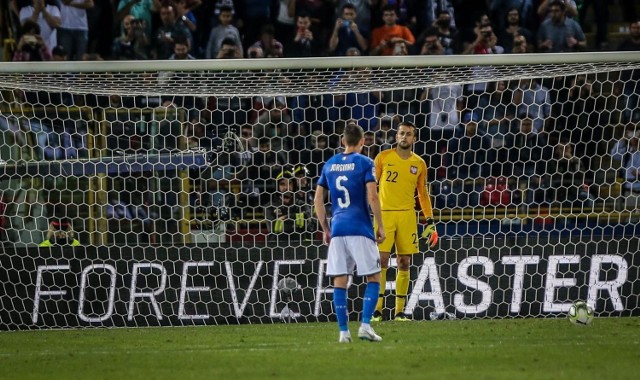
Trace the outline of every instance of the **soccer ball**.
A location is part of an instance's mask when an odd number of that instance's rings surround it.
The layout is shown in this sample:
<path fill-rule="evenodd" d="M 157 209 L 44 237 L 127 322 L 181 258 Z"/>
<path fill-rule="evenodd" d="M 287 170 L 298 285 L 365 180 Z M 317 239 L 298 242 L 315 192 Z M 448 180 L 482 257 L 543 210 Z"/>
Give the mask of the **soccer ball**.
<path fill-rule="evenodd" d="M 291 297 L 293 293 L 299 290 L 299 285 L 295 279 L 289 277 L 285 277 L 277 282 L 277 287 L 283 297 L 287 298 Z"/>
<path fill-rule="evenodd" d="M 570 306 L 568 316 L 569 320 L 574 324 L 579 325 L 587 325 L 591 323 L 594 316 L 594 312 L 593 308 L 588 305 L 583 301 L 578 301 Z"/>

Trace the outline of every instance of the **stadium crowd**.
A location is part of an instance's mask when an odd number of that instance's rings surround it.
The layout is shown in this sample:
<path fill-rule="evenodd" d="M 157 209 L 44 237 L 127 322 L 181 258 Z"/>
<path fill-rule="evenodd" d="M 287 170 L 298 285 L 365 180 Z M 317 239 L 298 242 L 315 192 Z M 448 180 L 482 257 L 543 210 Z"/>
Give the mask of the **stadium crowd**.
<path fill-rule="evenodd" d="M 14 56 L 16 60 L 49 60 L 53 49 L 59 45 L 64 47 L 70 60 L 81 60 L 84 54 L 95 54 L 104 59 L 236 58 L 334 56 L 353 54 L 367 55 L 428 54 L 441 50 L 443 54 L 494 54 L 524 52 L 567 52 L 581 50 L 616 50 L 609 43 L 610 6 L 619 6 L 627 24 L 636 23 L 636 8 L 633 0 L 620 0 L 618 5 L 611 5 L 605 0 L 494 0 L 474 1 L 454 0 L 140 0 L 11 0 L 7 4 L 14 36 L 18 36 Z M 592 24 L 597 25 L 593 41 L 587 41 L 583 29 L 591 29 Z M 588 20 L 589 9 L 593 10 L 592 20 Z M 33 24 L 26 21 L 38 24 L 39 28 L 36 34 Z"/>
<path fill-rule="evenodd" d="M 248 169 L 235 174 L 224 169 L 205 178 L 195 187 L 203 192 L 215 187 L 216 196 L 191 198 L 193 208 L 218 206 L 227 193 L 213 183 L 222 179 L 241 180 L 243 199 L 235 198 L 232 207 L 237 217 L 245 217 L 242 204 L 253 210 L 269 203 L 262 216 L 281 219 L 281 205 L 291 201 L 273 193 L 282 183 L 300 211 L 292 213 L 292 224 L 273 223 L 271 228 L 286 230 L 308 225 L 295 218 L 310 219 L 308 186 L 298 188 L 300 175 L 315 180 L 327 158 L 340 148 L 339 137 L 349 119 L 365 128 L 365 153 L 371 157 L 395 144 L 394 128 L 402 119 L 414 122 L 421 129 L 416 151 L 427 159 L 436 208 L 545 202 L 591 205 L 599 198 L 599 175 L 605 155 L 618 165 L 626 193 L 640 199 L 638 139 L 640 135 L 639 90 L 640 71 L 622 72 L 617 85 L 606 88 L 596 75 L 587 75 L 443 86 L 426 89 L 384 91 L 327 95 L 238 98 L 176 98 L 168 96 L 143 100 L 125 97 L 82 99 L 88 105 L 107 107 L 174 106 L 188 110 L 186 120 L 176 128 L 169 124 L 164 130 L 186 135 L 189 147 L 215 148 L 223 129 L 237 130 L 246 148 L 240 163 Z M 640 51 L 640 27 L 634 2 L 621 0 L 614 6 L 605 1 L 541 0 L 494 0 L 478 1 L 448 0 L 169 0 L 11 0 L 8 5 L 17 37 L 12 57 L 14 61 L 76 60 L 215 59 L 365 55 L 420 55 L 503 54 L 618 50 Z M 53 127 L 34 121 L 31 128 L 38 133 L 43 159 L 65 158 L 82 155 L 83 142 L 76 129 L 62 135 L 68 142 L 47 139 Z M 618 6 L 624 9 L 621 33 L 614 46 L 609 31 L 609 9 Z M 586 21 L 589 7 L 593 8 L 594 40 L 588 40 L 583 28 L 592 29 Z M 145 147 L 129 140 L 117 149 L 134 150 Z M 12 129 L 7 119 L 0 118 L 0 129 Z M 61 98 L 59 105 L 78 101 Z M 638 208 L 637 200 L 628 206 Z"/>

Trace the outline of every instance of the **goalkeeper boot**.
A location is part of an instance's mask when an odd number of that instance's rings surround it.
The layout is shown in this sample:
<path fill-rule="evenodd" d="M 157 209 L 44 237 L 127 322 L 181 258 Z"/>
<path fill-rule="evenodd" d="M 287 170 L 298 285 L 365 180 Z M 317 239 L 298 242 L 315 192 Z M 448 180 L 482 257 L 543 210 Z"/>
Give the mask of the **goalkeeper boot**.
<path fill-rule="evenodd" d="M 381 311 L 375 310 L 372 317 L 371 318 L 371 322 L 381 322 L 383 319 Z"/>
<path fill-rule="evenodd" d="M 349 331 L 341 331 L 340 334 L 339 339 L 339 343 L 348 343 L 352 342 L 352 339 Z"/>
<path fill-rule="evenodd" d="M 399 313 L 395 315 L 394 320 L 395 321 L 404 322 L 408 321 L 412 321 L 412 316 L 408 314 L 404 313 Z"/>
<path fill-rule="evenodd" d="M 378 335 L 375 332 L 371 326 L 364 326 L 364 325 L 359 327 L 358 336 L 361 340 L 367 340 L 373 342 L 378 342 L 382 341 L 382 338 Z"/>

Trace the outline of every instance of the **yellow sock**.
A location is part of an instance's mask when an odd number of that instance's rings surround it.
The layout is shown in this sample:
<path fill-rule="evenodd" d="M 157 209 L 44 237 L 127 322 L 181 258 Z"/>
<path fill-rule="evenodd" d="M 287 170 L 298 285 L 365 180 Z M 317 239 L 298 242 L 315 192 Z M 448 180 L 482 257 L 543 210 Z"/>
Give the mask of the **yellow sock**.
<path fill-rule="evenodd" d="M 410 279 L 410 275 L 409 271 L 402 271 L 398 270 L 396 278 L 396 289 L 395 312 L 396 314 L 404 312 L 409 285 Z"/>
<path fill-rule="evenodd" d="M 376 306 L 376 311 L 381 312 L 383 307 L 385 290 L 386 288 L 386 280 L 387 268 L 381 268 L 380 288 L 379 293 L 379 297 Z"/>

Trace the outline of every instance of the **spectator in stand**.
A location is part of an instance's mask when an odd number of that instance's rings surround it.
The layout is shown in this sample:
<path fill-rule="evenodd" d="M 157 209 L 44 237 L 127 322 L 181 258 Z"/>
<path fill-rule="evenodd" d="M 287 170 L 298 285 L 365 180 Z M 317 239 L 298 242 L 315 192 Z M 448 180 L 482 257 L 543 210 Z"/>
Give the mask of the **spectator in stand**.
<path fill-rule="evenodd" d="M 533 196 L 534 190 L 540 186 L 540 182 L 546 170 L 546 164 L 551 158 L 552 154 L 552 150 L 547 144 L 546 134 L 535 133 L 533 130 L 533 120 L 529 118 L 522 119 L 514 119 L 512 123 L 512 133 L 508 134 L 506 139 L 505 146 L 508 151 L 508 156 L 502 171 L 499 175 L 517 177 L 520 184 L 519 188 L 523 188 L 527 189 L 527 197 L 529 201 L 534 201 Z"/>
<path fill-rule="evenodd" d="M 67 61 L 68 59 L 68 55 L 66 51 L 63 46 L 58 46 L 53 48 L 51 55 L 51 60 L 53 61 L 60 62 Z"/>
<path fill-rule="evenodd" d="M 305 165 L 299 164 L 293 167 L 291 171 L 291 176 L 295 179 L 295 183 L 296 193 L 295 194 L 296 200 L 301 201 L 308 204 L 312 204 L 315 195 L 314 188 L 314 182 L 318 178 L 312 178 L 309 169 Z"/>
<path fill-rule="evenodd" d="M 627 156 L 623 168 L 624 177 L 623 190 L 623 194 L 625 197 L 625 208 L 635 210 L 640 209 L 640 151 L 639 147 L 640 133 L 636 132 L 633 137 L 629 139 L 627 150 Z"/>
<path fill-rule="evenodd" d="M 212 144 L 210 139 L 206 135 L 206 129 L 205 125 L 200 122 L 197 121 L 193 122 L 187 122 L 183 123 L 183 128 L 182 135 L 186 137 L 188 149 L 199 149 L 197 148 L 211 149 Z"/>
<path fill-rule="evenodd" d="M 479 127 L 477 122 L 472 119 L 463 124 L 462 128 L 457 128 L 453 138 L 449 139 L 447 150 L 447 154 L 451 157 L 451 164 L 448 171 L 448 178 L 464 180 L 469 179 L 475 180 L 480 178 L 484 178 L 490 175 L 490 166 L 487 157 L 487 153 L 490 147 L 490 142 L 479 131 Z"/>
<path fill-rule="evenodd" d="M 595 43 L 594 47 L 597 49 L 604 49 L 608 48 L 609 6 L 611 2 L 608 0 L 582 0 L 578 15 L 578 19 L 582 27 L 586 26 L 587 17 L 587 12 L 590 6 L 593 5 L 594 11 L 594 17 L 596 25 Z"/>
<path fill-rule="evenodd" d="M 578 22 L 566 16 L 566 4 L 560 0 L 554 0 L 549 3 L 549 9 L 550 17 L 543 22 L 538 30 L 537 41 L 538 51 L 547 53 L 552 52 L 570 52 L 586 49 L 586 39 L 583 31 Z"/>
<path fill-rule="evenodd" d="M 496 21 L 495 25 L 497 30 L 502 30 L 507 28 L 509 22 L 508 15 L 514 9 L 518 11 L 519 17 L 522 13 L 522 20 L 526 20 L 532 11 L 532 7 L 533 5 L 531 0 L 491 0 L 489 8 L 491 19 Z"/>
<path fill-rule="evenodd" d="M 188 52 L 191 50 L 190 41 L 186 36 L 177 36 L 174 40 L 173 54 L 168 58 L 171 60 L 191 60 L 196 59 Z"/>
<path fill-rule="evenodd" d="M 627 123 L 625 126 L 622 137 L 611 147 L 610 152 L 613 167 L 621 169 L 617 176 L 624 178 L 625 174 L 624 170 L 632 152 L 633 147 L 630 141 L 634 138 L 640 137 L 640 129 L 636 123 Z"/>
<path fill-rule="evenodd" d="M 512 8 L 506 13 L 507 24 L 503 29 L 499 29 L 498 40 L 498 44 L 504 47 L 506 53 L 511 53 L 514 48 L 514 44 L 516 36 L 522 36 L 526 41 L 528 45 L 535 43 L 533 35 L 531 31 L 521 25 L 520 11 L 516 8 Z M 520 51 L 521 47 L 519 47 Z"/>
<path fill-rule="evenodd" d="M 178 38 L 185 38 L 192 39 L 191 33 L 184 23 L 178 23 L 177 20 L 176 8 L 168 2 L 160 7 L 161 26 L 155 31 L 154 49 L 152 52 L 152 56 L 157 59 L 168 59 L 173 52 L 174 39 Z"/>
<path fill-rule="evenodd" d="M 258 150 L 253 155 L 253 166 L 258 169 L 258 176 L 253 178 L 259 178 L 260 182 L 266 183 L 276 177 L 278 173 L 282 172 L 284 167 L 286 167 L 288 163 L 283 151 L 275 151 L 271 145 L 271 138 L 267 137 L 259 137 Z"/>
<path fill-rule="evenodd" d="M 53 218 L 50 222 L 44 241 L 38 245 L 41 247 L 66 246 L 80 246 L 81 244 L 74 236 L 73 227 L 71 221 L 67 218 Z"/>
<path fill-rule="evenodd" d="M 380 91 L 372 91 L 368 92 L 349 92 L 324 98 L 324 104 L 329 105 L 328 116 L 328 120 L 349 119 L 355 119 L 360 126 L 365 130 L 375 130 L 377 126 L 377 120 L 378 110 L 381 104 L 382 94 Z M 365 68 L 344 71 L 338 76 L 337 80 L 346 80 L 356 77 L 360 83 L 371 82 L 375 80 L 369 69 Z M 347 52 L 348 55 L 359 54 L 358 48 L 350 48 Z M 341 133 L 336 136 L 338 145 L 340 145 Z"/>
<path fill-rule="evenodd" d="M 275 33 L 273 25 L 267 24 L 263 26 L 260 36 L 261 38 L 250 46 L 247 52 L 247 56 L 250 58 L 259 58 L 263 57 L 270 58 L 280 58 L 284 56 L 284 49 L 282 43 L 275 38 Z M 255 54 L 250 53 L 255 50 Z"/>
<path fill-rule="evenodd" d="M 242 58 L 242 46 L 238 47 L 236 41 L 232 38 L 225 38 L 222 42 L 220 48 L 217 52 L 217 55 L 213 58 L 222 59 L 237 59 Z"/>
<path fill-rule="evenodd" d="M 57 34 L 57 30 L 61 24 L 61 16 L 59 7 L 57 6 L 57 2 L 53 0 L 32 0 L 32 5 L 20 7 L 19 14 L 20 23 L 24 24 L 27 19 L 38 24 L 40 29 L 39 33 L 42 38 L 47 49 L 50 52 L 52 48 L 58 45 Z"/>
<path fill-rule="evenodd" d="M 241 39 L 239 29 L 232 25 L 233 15 L 233 9 L 227 6 L 220 7 L 219 21 L 219 25 L 211 29 L 206 49 L 206 59 L 216 58 L 220 58 L 219 54 L 224 41 L 226 41 L 228 45 L 230 41 L 234 46 L 236 51 L 240 51 L 240 56 L 236 58 L 242 58 L 243 54 L 242 40 Z M 234 54 L 235 57 L 238 54 Z"/>
<path fill-rule="evenodd" d="M 87 51 L 88 38 L 89 28 L 87 14 L 87 10 L 94 7 L 94 0 L 62 0 L 60 4 L 61 22 L 58 32 L 58 43 L 65 47 L 69 55 L 69 60 L 81 60 L 82 55 Z"/>
<path fill-rule="evenodd" d="M 370 55 L 382 55 L 389 56 L 400 51 L 404 48 L 410 48 L 415 42 L 415 38 L 412 32 L 405 26 L 397 24 L 398 17 L 394 5 L 388 5 L 383 8 L 383 17 L 384 25 L 374 29 L 372 32 L 370 51 Z"/>
<path fill-rule="evenodd" d="M 149 59 L 151 55 L 150 44 L 150 40 L 145 31 L 144 20 L 140 19 L 136 19 L 131 15 L 126 15 L 123 21 L 124 32 L 121 36 L 116 38 L 113 43 L 112 58 L 118 60 L 144 60 Z"/>
<path fill-rule="evenodd" d="M 283 96 L 278 96 L 274 97 L 270 96 L 255 96 L 253 99 L 252 109 L 249 115 L 249 123 L 253 123 L 260 122 L 265 123 L 282 119 L 281 115 L 276 114 L 279 112 L 284 113 L 288 115 L 289 113 L 287 109 L 287 99 Z M 285 117 L 287 124 L 292 119 Z M 258 137 L 263 137 L 260 133 Z"/>
<path fill-rule="evenodd" d="M 198 23 L 196 17 L 191 10 L 190 4 L 185 0 L 175 0 L 176 23 L 181 24 L 189 31 L 190 53 L 195 54 L 199 54 L 201 49 L 196 46 L 199 40 L 198 33 Z"/>
<path fill-rule="evenodd" d="M 329 42 L 329 52 L 336 56 L 344 56 L 349 48 L 354 47 L 358 48 L 361 51 L 366 51 L 368 47 L 368 30 L 361 28 L 356 21 L 356 9 L 352 4 L 346 3 L 342 9 L 341 18 L 337 18 Z"/>
<path fill-rule="evenodd" d="M 601 144 L 604 133 L 604 127 L 611 123 L 611 113 L 606 106 L 606 98 L 601 91 L 601 86 L 594 75 L 578 75 L 574 84 L 569 91 L 569 99 L 565 104 L 564 113 L 569 116 L 569 125 L 570 141 L 575 147 L 574 154 L 582 160 L 590 181 L 594 178 L 596 167 L 600 162 L 598 157 L 606 154 L 606 148 Z"/>
<path fill-rule="evenodd" d="M 295 0 L 290 2 L 289 3 L 289 15 L 297 17 L 303 14 L 309 17 L 310 24 L 307 28 L 314 32 L 314 38 L 319 46 L 319 54 L 325 47 L 333 26 L 334 15 L 333 6 L 330 1 L 322 0 Z"/>
<path fill-rule="evenodd" d="M 507 81 L 490 82 L 488 89 L 489 97 L 481 97 L 476 108 L 472 111 L 474 120 L 480 121 L 483 125 L 485 132 L 495 135 L 496 133 L 491 131 L 501 129 L 505 133 L 510 129 L 509 124 L 516 115 L 516 106 L 512 104 L 513 91 L 509 87 Z"/>
<path fill-rule="evenodd" d="M 372 131 L 366 131 L 364 134 L 364 144 L 362 154 L 374 160 L 377 155 L 380 151 L 380 147 L 377 143 L 375 133 Z"/>
<path fill-rule="evenodd" d="M 427 5 L 423 1 L 399 0 L 386 0 L 378 2 L 382 6 L 384 11 L 385 7 L 392 7 L 395 9 L 397 17 L 397 23 L 405 26 L 412 30 L 412 33 L 416 31 L 416 15 L 425 12 L 421 10 Z"/>
<path fill-rule="evenodd" d="M 623 83 L 622 91 L 625 98 L 625 105 L 623 113 L 623 119 L 626 121 L 632 121 L 636 122 L 640 121 L 640 70 L 636 69 L 629 70 L 626 70 L 621 73 L 621 80 Z M 629 24 L 629 37 L 622 41 L 618 48 L 619 51 L 640 51 L 640 21 L 635 21 Z"/>
<path fill-rule="evenodd" d="M 529 53 L 532 51 L 531 50 L 527 41 L 527 40 L 524 36 L 520 35 L 514 35 L 513 38 L 511 53 L 516 54 Z"/>
<path fill-rule="evenodd" d="M 362 30 L 371 31 L 372 0 L 334 0 L 335 4 L 334 13 L 338 15 L 342 14 L 345 5 L 351 5 L 355 11 L 355 21 Z"/>
<path fill-rule="evenodd" d="M 158 0 L 121 0 L 118 4 L 116 16 L 116 22 L 119 23 L 128 15 L 132 15 L 136 19 L 143 20 L 143 25 L 145 28 L 145 32 L 147 36 L 153 36 L 153 31 L 152 29 L 153 25 L 152 14 L 158 12 L 160 3 Z"/>
<path fill-rule="evenodd" d="M 329 147 L 329 137 L 318 130 L 312 131 L 309 142 L 310 149 L 306 149 L 301 152 L 300 160 L 309 171 L 309 176 L 314 179 L 318 177 L 322 171 L 325 162 L 334 155 L 334 150 Z"/>
<path fill-rule="evenodd" d="M 220 16 L 222 9 L 231 9 L 232 17 L 233 18 L 237 16 L 236 11 L 236 4 L 237 0 L 213 0 L 214 4 L 213 5 L 213 16 L 211 22 L 212 27 L 220 25 Z"/>
<path fill-rule="evenodd" d="M 501 54 L 505 51 L 503 47 L 497 44 L 498 43 L 498 39 L 494 32 L 491 24 L 486 23 L 479 26 L 476 38 L 472 43 L 468 45 L 462 54 Z"/>
<path fill-rule="evenodd" d="M 49 61 L 51 58 L 50 52 L 43 38 L 40 34 L 40 28 L 39 24 L 30 20 L 26 20 L 21 26 L 22 34 L 16 47 L 16 51 L 14 52 L 13 61 Z"/>
<path fill-rule="evenodd" d="M 399 118 L 394 115 L 385 114 L 381 114 L 380 119 L 379 128 L 375 133 L 376 137 L 376 141 L 380 146 L 380 151 L 386 150 L 392 148 L 395 143 L 396 145 L 396 131 L 395 127 L 399 124 Z"/>
<path fill-rule="evenodd" d="M 321 49 L 321 41 L 317 40 L 311 29 L 311 20 L 309 15 L 305 13 L 300 13 L 296 18 L 296 26 L 295 33 L 290 43 L 291 48 L 289 53 L 288 51 L 286 56 L 293 57 L 306 57 L 319 56 Z"/>
<path fill-rule="evenodd" d="M 437 18 L 434 23 L 434 27 L 437 28 L 437 36 L 444 49 L 444 55 L 451 55 L 457 53 L 459 49 L 459 39 L 458 32 L 454 25 L 452 17 L 448 10 L 441 10 L 439 13 Z"/>
<path fill-rule="evenodd" d="M 559 203 L 564 206 L 588 206 L 592 205 L 592 199 L 589 193 L 589 188 L 585 181 L 585 169 L 581 160 L 573 154 L 573 145 L 567 141 L 561 140 L 553 149 L 553 156 L 548 162 L 544 181 L 550 190 L 552 200 Z"/>
<path fill-rule="evenodd" d="M 617 50 L 622 51 L 640 51 L 640 21 L 635 21 L 629 24 L 629 36 L 622 41 L 619 46 Z"/>
<path fill-rule="evenodd" d="M 418 35 L 422 32 L 433 27 L 439 28 L 441 25 L 443 29 L 446 28 L 451 27 L 452 30 L 456 30 L 455 9 L 451 0 L 414 0 L 413 2 L 409 1 L 410 7 L 410 11 L 415 19 L 414 35 Z M 446 19 L 450 20 L 445 26 L 444 23 L 445 18 Z M 443 46 L 447 45 L 445 41 L 442 41 Z M 416 40 L 421 43 L 423 39 Z M 445 12 L 448 16 L 443 16 Z M 451 47 L 456 50 L 456 46 Z"/>
<path fill-rule="evenodd" d="M 264 110 L 258 118 L 257 122 L 254 126 L 254 135 L 258 138 L 266 137 L 271 139 L 271 149 L 278 152 L 282 151 L 284 155 L 291 150 L 292 144 L 290 133 L 290 128 L 294 128 L 291 124 L 291 117 L 287 110 L 284 98 L 278 97 L 272 97 L 268 99 L 263 99 L 264 103 Z"/>
<path fill-rule="evenodd" d="M 480 28 L 487 25 L 491 26 L 492 24 L 487 12 L 477 12 L 473 18 L 474 22 L 473 26 L 469 25 L 461 24 L 460 37 L 460 51 L 462 52 L 466 51 L 471 44 L 476 41 L 480 33 Z"/>
<path fill-rule="evenodd" d="M 296 180 L 289 175 L 286 175 L 277 180 L 277 193 L 273 195 L 273 199 L 267 210 L 267 219 L 271 221 L 270 230 L 274 239 L 283 244 L 290 244 L 293 242 L 299 242 L 304 238 L 310 238 L 305 233 L 312 230 L 310 220 L 312 216 L 312 205 L 305 200 L 295 197 L 296 187 Z"/>
<path fill-rule="evenodd" d="M 521 118 L 530 117 L 534 122 L 534 132 L 539 133 L 546 130 L 546 124 L 550 118 L 551 114 L 551 103 L 548 89 L 539 83 L 534 79 L 524 79 L 519 81 L 517 88 L 514 91 L 513 101 L 517 107 L 516 115 Z"/>
<path fill-rule="evenodd" d="M 424 32 L 419 41 L 423 41 L 420 52 L 420 55 L 445 55 L 445 49 L 438 37 L 438 30 L 434 28 L 430 28 Z"/>
<path fill-rule="evenodd" d="M 537 14 L 541 20 L 545 20 L 551 17 L 550 12 L 550 4 L 556 0 L 542 0 L 537 9 Z M 576 18 L 578 15 L 578 8 L 575 0 L 560 0 L 565 6 L 565 13 L 568 18 Z"/>

